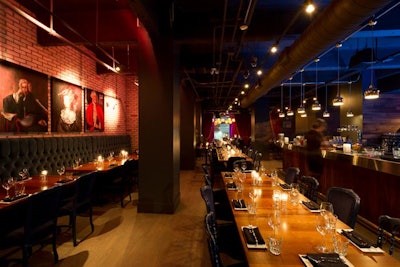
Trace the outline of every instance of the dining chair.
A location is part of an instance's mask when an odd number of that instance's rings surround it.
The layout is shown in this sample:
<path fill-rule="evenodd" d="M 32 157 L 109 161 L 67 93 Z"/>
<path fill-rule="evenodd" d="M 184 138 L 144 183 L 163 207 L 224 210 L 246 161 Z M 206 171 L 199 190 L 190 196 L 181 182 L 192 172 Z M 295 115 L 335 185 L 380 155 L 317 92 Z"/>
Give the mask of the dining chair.
<path fill-rule="evenodd" d="M 6 251 L 13 247 L 23 249 L 23 242 L 24 228 L 26 219 L 27 211 L 27 207 L 28 201 L 20 201 L 7 206 L 0 209 L 0 251 Z M 17 259 L 11 258 L 10 260 L 11 253 L 1 253 L 0 262 L 0 266 L 8 266 L 8 262 L 21 261 L 22 263 L 22 259 Z"/>
<path fill-rule="evenodd" d="M 393 253 L 396 241 L 396 236 L 400 238 L 400 218 L 390 217 L 392 216 L 386 215 L 381 215 L 379 218 L 379 226 L 377 242 L 377 246 L 381 248 L 382 248 L 384 236 L 385 236 L 385 231 L 389 233 L 390 234 L 389 249 L 389 254 L 392 255 Z"/>
<path fill-rule="evenodd" d="M 236 267 L 247 266 L 247 263 L 241 258 L 236 258 L 232 256 L 233 251 L 230 253 L 225 253 L 220 250 L 221 245 L 218 239 L 219 237 L 216 224 L 215 214 L 214 212 L 210 212 L 205 215 L 205 226 L 207 238 L 207 242 L 210 256 L 211 263 L 213 267 L 220 267 L 227 266 Z M 239 255 L 235 255 L 236 257 Z"/>
<path fill-rule="evenodd" d="M 330 187 L 327 192 L 327 201 L 332 203 L 334 211 L 338 218 L 352 228 L 354 228 L 356 222 L 359 209 L 360 205 L 360 198 L 357 193 L 355 193 L 352 189 L 339 187 Z"/>
<path fill-rule="evenodd" d="M 317 202 L 318 198 L 318 190 L 319 184 L 318 180 L 314 177 L 310 176 L 302 176 L 298 179 L 297 183 L 299 184 L 300 190 L 301 193 L 310 200 L 314 202 Z"/>
<path fill-rule="evenodd" d="M 46 241 L 51 242 L 53 251 L 54 262 L 58 263 L 57 242 L 57 222 L 61 201 L 62 190 L 61 187 L 54 187 L 29 196 L 28 203 L 24 237 L 23 258 L 24 266 L 27 266 L 28 262 L 27 261 L 32 252 L 32 247 L 37 244 L 43 245 Z"/>
<path fill-rule="evenodd" d="M 207 213 L 209 212 L 213 212 L 215 213 L 220 225 L 225 224 L 232 224 L 233 222 L 233 215 L 229 206 L 229 201 L 228 199 L 226 204 L 217 203 L 217 206 L 214 198 L 214 194 L 211 186 L 209 185 L 202 185 L 204 186 L 200 187 L 200 192 L 203 199 L 205 203 Z"/>
<path fill-rule="evenodd" d="M 288 167 L 286 170 L 284 179 L 285 183 L 291 185 L 289 184 L 295 183 L 300 172 L 300 169 L 297 167 Z"/>
<path fill-rule="evenodd" d="M 86 216 L 88 212 L 89 221 L 91 228 L 91 233 L 93 233 L 94 229 L 92 214 L 92 193 L 94 184 L 98 174 L 97 172 L 91 172 L 83 175 L 78 178 L 73 185 L 75 187 L 73 196 L 69 198 L 63 199 L 61 209 L 60 207 L 59 217 L 65 216 L 69 216 L 69 224 L 65 226 L 72 228 L 71 229 L 73 238 L 72 239 L 74 247 L 78 245 L 77 237 L 76 224 L 76 219 L 78 215 L 82 215 Z M 60 228 L 66 225 L 59 225 Z"/>
<path fill-rule="evenodd" d="M 233 157 L 229 157 L 229 158 L 226 164 L 226 171 L 231 172 L 235 171 L 234 170 L 234 164 L 235 162 L 239 162 L 245 160 L 243 161 L 247 160 L 243 157 L 239 157 L 235 156 Z"/>

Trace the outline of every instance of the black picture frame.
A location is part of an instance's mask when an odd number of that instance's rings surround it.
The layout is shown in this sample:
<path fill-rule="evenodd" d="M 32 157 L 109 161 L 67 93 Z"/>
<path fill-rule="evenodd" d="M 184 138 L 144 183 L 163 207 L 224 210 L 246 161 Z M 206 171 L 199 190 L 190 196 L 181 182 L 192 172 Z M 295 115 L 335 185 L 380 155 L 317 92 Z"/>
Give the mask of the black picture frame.
<path fill-rule="evenodd" d="M 27 133 L 44 132 L 48 131 L 49 114 L 48 103 L 49 81 L 49 77 L 44 74 L 9 62 L 4 60 L 0 60 L 0 99 L 1 97 L 0 108 L 1 112 L 0 119 L 0 132 Z"/>
<path fill-rule="evenodd" d="M 85 132 L 103 132 L 105 128 L 104 109 L 104 94 L 100 92 L 87 88 L 85 88 Z M 94 100 L 98 102 L 94 106 Z M 95 113 L 92 111 L 96 111 Z"/>
<path fill-rule="evenodd" d="M 83 127 L 82 118 L 82 108 L 83 88 L 77 85 L 52 77 L 51 80 L 51 102 L 52 110 L 51 114 L 52 122 L 52 126 L 51 128 L 52 132 L 62 133 L 75 132 L 82 132 Z"/>

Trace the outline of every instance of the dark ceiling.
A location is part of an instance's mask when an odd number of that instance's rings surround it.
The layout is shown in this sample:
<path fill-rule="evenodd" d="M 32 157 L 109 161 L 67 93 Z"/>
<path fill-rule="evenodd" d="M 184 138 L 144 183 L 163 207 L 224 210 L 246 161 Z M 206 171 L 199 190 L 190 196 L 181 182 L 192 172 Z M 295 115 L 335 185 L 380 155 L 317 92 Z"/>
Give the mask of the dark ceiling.
<path fill-rule="evenodd" d="M 160 1 L 153 0 L 16 0 L 31 11 L 38 20 L 49 27 L 53 13 L 53 28 L 70 42 L 69 45 L 84 45 L 95 52 L 99 73 L 109 72 L 103 63 L 113 67 L 117 65 L 122 67 L 122 73 L 126 75 L 137 75 L 137 17 L 151 34 L 171 34 L 180 50 L 180 58 L 181 74 L 189 90 L 193 90 L 205 109 L 215 111 L 225 111 L 231 105 L 236 109 L 235 98 L 239 99 L 238 103 L 243 109 L 262 96 L 280 101 L 280 83 L 288 84 L 288 78 L 293 75 L 292 85 L 297 87 L 300 83 L 299 69 L 305 68 L 301 79 L 306 85 L 306 91 L 312 92 L 316 82 L 323 87 L 325 83 L 330 85 L 339 82 L 358 79 L 360 73 L 372 67 L 380 80 L 400 74 L 400 12 L 399 1 L 347 0 L 314 0 L 318 10 L 311 16 L 303 11 L 305 1 L 299 0 L 189 0 Z M 50 35 L 46 31 L 38 30 L 38 42 L 43 45 L 64 45 L 65 41 Z M 268 50 L 275 44 L 279 44 L 279 51 L 272 55 Z M 377 19 L 377 24 L 371 27 L 366 24 L 373 18 Z M 240 27 L 245 21 L 249 28 L 243 32 Z M 243 89 L 244 82 L 249 82 L 251 88 Z M 341 42 L 342 46 L 339 50 L 334 47 L 337 42 Z M 317 65 L 312 60 L 316 57 L 321 57 Z M 258 77 L 255 72 L 260 69 L 264 73 Z M 248 71 L 248 79 L 243 78 Z"/>

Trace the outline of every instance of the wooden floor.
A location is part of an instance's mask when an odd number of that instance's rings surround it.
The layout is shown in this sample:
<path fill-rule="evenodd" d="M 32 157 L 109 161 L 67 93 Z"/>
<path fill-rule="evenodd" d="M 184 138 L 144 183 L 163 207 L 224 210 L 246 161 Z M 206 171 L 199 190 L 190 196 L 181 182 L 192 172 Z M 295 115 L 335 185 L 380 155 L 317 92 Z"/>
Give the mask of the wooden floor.
<path fill-rule="evenodd" d="M 59 236 L 58 250 L 60 261 L 54 265 L 50 246 L 40 247 L 35 247 L 33 254 L 29 261 L 29 266 L 35 266 L 96 267 L 101 266 L 114 267 L 156 267 L 160 266 L 177 267 L 207 267 L 211 266 L 208 253 L 203 226 L 203 220 L 205 213 L 205 206 L 198 190 L 203 183 L 203 173 L 201 167 L 203 161 L 199 159 L 195 171 L 181 171 L 181 202 L 174 215 L 137 213 L 137 193 L 134 194 L 134 201 L 121 208 L 117 200 L 113 203 L 108 203 L 94 208 L 94 216 L 95 232 L 89 235 L 90 231 L 87 218 L 78 218 L 78 239 L 86 238 L 77 247 L 73 247 L 70 232 L 62 232 Z M 281 167 L 281 162 L 277 161 L 263 162 L 267 169 Z M 9 266 L 22 266 L 19 264 L 10 264 Z M 16 256 L 20 257 L 21 253 L 17 251 Z M 5 264 L 0 262 L 0 267 Z M 394 254 L 400 254 L 397 250 Z"/>

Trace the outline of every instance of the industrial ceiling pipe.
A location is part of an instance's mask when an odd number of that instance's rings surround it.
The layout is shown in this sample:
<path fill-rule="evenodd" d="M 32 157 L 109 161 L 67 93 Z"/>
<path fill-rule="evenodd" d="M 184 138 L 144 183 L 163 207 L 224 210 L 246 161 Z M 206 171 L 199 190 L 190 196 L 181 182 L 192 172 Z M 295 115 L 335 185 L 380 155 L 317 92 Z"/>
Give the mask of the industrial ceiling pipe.
<path fill-rule="evenodd" d="M 391 0 L 384 0 L 380 1 L 372 0 L 338 0 L 332 2 L 315 20 L 291 46 L 283 51 L 275 64 L 266 72 L 261 81 L 261 86 L 254 89 L 241 101 L 242 107 L 248 107 L 258 99 L 285 80 L 289 78 L 293 73 L 304 65 L 311 59 L 321 54 L 324 50 L 345 39 L 358 29 L 362 23 L 391 2 Z"/>

